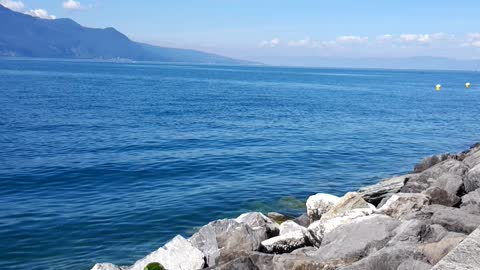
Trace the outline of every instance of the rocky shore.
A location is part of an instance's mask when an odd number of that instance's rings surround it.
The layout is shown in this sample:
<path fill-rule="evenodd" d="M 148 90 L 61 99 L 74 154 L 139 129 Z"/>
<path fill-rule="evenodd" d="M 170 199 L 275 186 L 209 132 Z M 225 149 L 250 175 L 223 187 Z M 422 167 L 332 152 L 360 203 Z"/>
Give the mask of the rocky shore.
<path fill-rule="evenodd" d="M 107 263 L 96 264 L 91 270 L 143 270 L 152 262 L 160 263 L 166 270 L 195 270 L 200 269 L 237 270 L 267 270 L 316 269 L 367 270 L 480 269 L 480 228 L 480 178 L 480 143 L 459 154 L 445 154 L 429 157 L 417 164 L 411 174 L 394 177 L 339 197 L 327 194 L 315 194 L 306 201 L 306 213 L 294 219 L 275 213 L 264 214 L 256 212 L 242 214 L 239 218 L 214 221 L 204 226 L 188 239 L 177 236 L 165 245 L 131 266 L 118 266 Z"/>

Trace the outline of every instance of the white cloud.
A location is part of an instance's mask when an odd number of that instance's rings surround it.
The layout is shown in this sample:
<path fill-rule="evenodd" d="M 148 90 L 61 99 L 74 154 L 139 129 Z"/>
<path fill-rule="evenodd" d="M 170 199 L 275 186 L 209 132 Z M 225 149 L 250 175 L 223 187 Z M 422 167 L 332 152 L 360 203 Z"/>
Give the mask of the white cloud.
<path fill-rule="evenodd" d="M 340 36 L 336 38 L 336 42 L 341 43 L 352 43 L 357 44 L 364 43 L 368 42 L 369 38 L 368 37 L 356 36 L 351 35 L 347 35 L 345 36 Z"/>
<path fill-rule="evenodd" d="M 48 14 L 48 12 L 44 9 L 36 9 L 32 10 L 32 9 L 24 13 L 35 17 L 38 17 L 44 19 L 56 19 L 56 16 Z"/>
<path fill-rule="evenodd" d="M 460 45 L 463 47 L 476 47 L 480 48 L 480 33 L 469 33 L 468 35 L 467 33 L 465 40 L 463 44 Z"/>
<path fill-rule="evenodd" d="M 393 35 L 389 34 L 385 34 L 383 35 L 377 36 L 376 39 L 378 41 L 389 41 L 393 39 L 394 37 Z"/>
<path fill-rule="evenodd" d="M 318 42 L 311 39 L 312 38 L 307 37 L 307 38 L 299 40 L 295 40 L 289 41 L 288 46 L 291 47 L 303 47 L 314 48 L 318 46 L 319 44 Z"/>
<path fill-rule="evenodd" d="M 18 12 L 22 11 L 25 7 L 24 3 L 22 1 L 4 0 L 0 0 L 0 4 L 7 8 Z"/>
<path fill-rule="evenodd" d="M 64 9 L 73 10 L 78 10 L 83 8 L 83 7 L 79 1 L 72 0 L 69 0 L 64 2 L 63 1 L 62 5 Z"/>
<path fill-rule="evenodd" d="M 281 42 L 279 38 L 274 38 L 270 40 L 264 40 L 260 42 L 259 46 L 262 47 L 272 47 L 272 48 L 277 46 L 280 45 L 280 41 Z"/>

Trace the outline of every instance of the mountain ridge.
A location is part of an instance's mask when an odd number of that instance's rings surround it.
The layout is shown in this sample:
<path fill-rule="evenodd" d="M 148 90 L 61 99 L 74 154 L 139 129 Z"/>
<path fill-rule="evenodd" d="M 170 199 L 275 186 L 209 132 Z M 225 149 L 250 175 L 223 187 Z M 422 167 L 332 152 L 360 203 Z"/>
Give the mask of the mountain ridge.
<path fill-rule="evenodd" d="M 161 47 L 133 41 L 124 34 L 112 27 L 102 28 L 91 28 L 83 26 L 71 19 L 63 18 L 53 20 L 37 18 L 26 14 L 16 12 L 0 5 L 0 52 L 0 56 L 5 57 L 59 58 L 74 59 L 99 59 L 103 60 L 118 59 L 127 59 L 137 61 L 147 61 L 216 64 L 254 64 L 250 62 L 195 50 Z"/>

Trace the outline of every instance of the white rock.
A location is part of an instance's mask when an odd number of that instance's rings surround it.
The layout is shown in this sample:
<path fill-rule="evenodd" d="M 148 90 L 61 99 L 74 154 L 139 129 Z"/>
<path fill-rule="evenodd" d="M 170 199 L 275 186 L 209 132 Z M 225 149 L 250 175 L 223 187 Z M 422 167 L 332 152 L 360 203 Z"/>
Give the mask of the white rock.
<path fill-rule="evenodd" d="M 304 233 L 300 231 L 295 231 L 286 234 L 271 238 L 266 240 L 261 243 L 263 251 L 267 253 L 275 253 L 279 254 L 284 253 L 288 253 L 296 249 L 311 245 L 310 241 Z"/>
<path fill-rule="evenodd" d="M 308 229 L 314 237 L 320 241 L 323 239 L 324 235 L 332 231 L 338 227 L 353 222 L 355 219 L 367 216 L 373 214 L 374 210 L 369 208 L 367 209 L 356 209 L 352 210 L 344 216 L 337 217 L 329 219 L 323 219 L 315 222 L 310 225 Z"/>
<path fill-rule="evenodd" d="M 113 264 L 109 263 L 98 263 L 94 265 L 94 267 L 90 270 L 121 270 L 123 269 Z"/>
<path fill-rule="evenodd" d="M 153 252 L 144 258 L 136 262 L 129 270 L 143 270 L 150 263 L 157 262 L 164 266 L 166 269 L 185 270 L 196 270 L 204 268 L 204 256 L 202 252 L 196 248 L 187 240 L 181 236 L 178 235 L 164 246 Z"/>
<path fill-rule="evenodd" d="M 289 220 L 290 221 L 286 221 L 281 224 L 279 229 L 280 231 L 280 235 L 284 235 L 293 232 L 300 232 L 305 233 L 308 231 L 307 228 L 304 227 L 299 225 L 293 221 Z"/>
<path fill-rule="evenodd" d="M 318 220 L 323 214 L 327 212 L 340 201 L 340 198 L 336 196 L 328 194 L 324 194 L 320 193 L 309 197 L 306 203 L 307 213 L 310 219 L 313 220 Z"/>

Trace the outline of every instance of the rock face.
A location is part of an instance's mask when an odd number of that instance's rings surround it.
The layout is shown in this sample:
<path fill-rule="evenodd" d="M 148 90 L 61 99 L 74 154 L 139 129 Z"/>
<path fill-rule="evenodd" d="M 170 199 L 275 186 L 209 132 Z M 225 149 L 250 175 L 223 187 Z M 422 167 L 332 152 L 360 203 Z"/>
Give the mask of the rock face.
<path fill-rule="evenodd" d="M 312 221 L 319 220 L 323 214 L 327 212 L 335 205 L 340 201 L 340 198 L 336 196 L 328 194 L 324 194 L 320 193 L 309 197 L 306 203 L 307 213 L 307 214 Z"/>
<path fill-rule="evenodd" d="M 468 234 L 474 231 L 480 224 L 480 216 L 471 214 L 462 210 L 457 208 L 447 207 L 439 205 L 433 205 L 423 209 L 422 212 L 425 213 L 432 223 L 441 225 L 448 230 L 454 232 L 466 233 Z"/>
<path fill-rule="evenodd" d="M 478 189 L 474 191 L 467 194 L 463 196 L 462 201 L 460 208 L 461 209 L 471 214 L 473 214 L 480 215 L 480 189 Z"/>
<path fill-rule="evenodd" d="M 377 206 L 384 198 L 389 198 L 393 193 L 398 193 L 408 179 L 415 175 L 410 173 L 409 175 L 399 176 L 384 180 L 374 185 L 366 187 L 359 189 L 359 193 L 367 202 Z"/>
<path fill-rule="evenodd" d="M 478 166 L 477 164 L 474 168 L 470 169 L 465 178 L 464 184 L 465 186 L 465 191 L 468 193 L 480 188 L 480 163 Z"/>
<path fill-rule="evenodd" d="M 480 249 L 480 229 L 477 229 L 455 248 L 446 256 L 439 262 L 435 266 L 432 270 L 465 270 L 480 269 L 480 257 L 478 256 L 478 252 Z"/>
<path fill-rule="evenodd" d="M 187 240 L 180 236 L 177 236 L 163 247 L 152 253 L 146 257 L 136 262 L 129 270 L 143 270 L 150 263 L 157 262 L 164 266 L 167 269 L 190 270 L 202 269 L 205 265 L 204 256 L 202 252 L 190 244 Z"/>
<path fill-rule="evenodd" d="M 236 222 L 235 220 L 219 220 L 210 223 L 202 228 L 189 239 L 193 246 L 199 249 L 206 257 L 208 266 L 214 266 L 216 260 L 220 255 L 220 250 L 254 251 L 260 248 L 261 241 L 266 240 L 266 234 L 262 237 L 246 224 Z"/>

